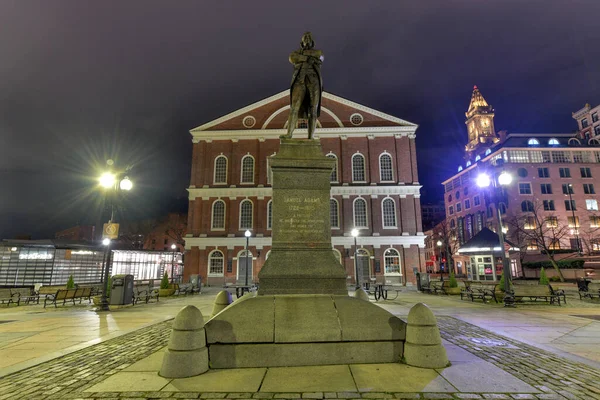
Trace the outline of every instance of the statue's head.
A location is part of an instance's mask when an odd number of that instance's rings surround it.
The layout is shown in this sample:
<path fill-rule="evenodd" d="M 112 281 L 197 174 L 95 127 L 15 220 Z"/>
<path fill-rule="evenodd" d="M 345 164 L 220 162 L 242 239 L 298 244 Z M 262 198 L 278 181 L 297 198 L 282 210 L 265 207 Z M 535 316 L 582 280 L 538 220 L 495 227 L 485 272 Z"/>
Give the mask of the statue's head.
<path fill-rule="evenodd" d="M 313 40 L 311 32 L 306 32 L 302 37 L 301 41 L 301 45 L 302 49 L 310 49 L 314 47 L 314 40 Z"/>

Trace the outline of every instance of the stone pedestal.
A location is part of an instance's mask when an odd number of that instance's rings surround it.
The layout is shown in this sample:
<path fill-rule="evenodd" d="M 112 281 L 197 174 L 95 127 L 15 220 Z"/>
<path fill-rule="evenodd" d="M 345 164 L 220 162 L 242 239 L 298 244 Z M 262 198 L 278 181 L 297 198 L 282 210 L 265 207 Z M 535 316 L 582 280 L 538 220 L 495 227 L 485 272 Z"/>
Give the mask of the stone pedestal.
<path fill-rule="evenodd" d="M 345 271 L 334 255 L 331 244 L 330 211 L 330 175 L 334 165 L 334 161 L 324 156 L 318 140 L 304 140 L 282 139 L 279 154 L 270 158 L 273 187 L 273 208 L 272 247 L 270 255 L 259 273 L 260 284 L 259 295 L 287 294 L 326 294 L 347 295 Z"/>

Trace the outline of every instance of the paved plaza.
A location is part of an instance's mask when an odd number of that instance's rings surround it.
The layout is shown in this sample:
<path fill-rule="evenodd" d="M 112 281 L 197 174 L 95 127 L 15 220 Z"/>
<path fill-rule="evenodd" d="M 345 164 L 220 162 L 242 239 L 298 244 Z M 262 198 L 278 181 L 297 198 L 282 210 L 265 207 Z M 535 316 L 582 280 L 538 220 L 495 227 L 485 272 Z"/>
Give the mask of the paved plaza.
<path fill-rule="evenodd" d="M 561 307 L 537 304 L 520 306 L 516 309 L 504 309 L 501 305 L 462 301 L 457 297 L 424 295 L 406 288 L 397 299 L 376 303 L 404 320 L 413 305 L 419 302 L 427 303 L 437 317 L 451 366 L 441 370 L 428 370 L 397 364 L 338 365 L 331 366 L 213 370 L 201 376 L 183 379 L 165 379 L 157 375 L 174 316 L 184 305 L 194 304 L 208 317 L 218 289 L 208 288 L 201 295 L 164 299 L 157 303 L 123 308 L 97 315 L 92 306 L 80 305 L 45 309 L 38 305 L 0 308 L 0 399 L 67 399 L 228 398 L 360 398 L 512 399 L 600 399 L 600 303 L 579 302 L 575 292 L 570 292 L 567 305 Z"/>

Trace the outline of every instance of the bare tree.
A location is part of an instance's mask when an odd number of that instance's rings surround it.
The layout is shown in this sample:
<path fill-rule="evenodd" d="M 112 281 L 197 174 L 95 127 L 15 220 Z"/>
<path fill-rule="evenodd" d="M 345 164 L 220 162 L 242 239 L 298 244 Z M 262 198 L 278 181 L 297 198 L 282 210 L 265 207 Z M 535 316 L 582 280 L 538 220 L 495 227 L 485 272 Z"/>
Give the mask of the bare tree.
<path fill-rule="evenodd" d="M 537 201 L 533 202 L 527 200 L 522 203 L 522 213 L 507 222 L 510 224 L 511 238 L 517 238 L 527 246 L 539 249 L 541 253 L 547 256 L 548 260 L 556 271 L 562 282 L 564 282 L 564 278 L 562 273 L 555 258 L 555 250 L 559 249 L 561 241 L 565 238 L 570 235 L 571 228 L 552 213 L 544 210 L 542 201 Z"/>
<path fill-rule="evenodd" d="M 455 228 L 451 228 L 447 220 L 443 220 L 433 228 L 433 236 L 432 238 L 434 246 L 437 247 L 436 241 L 440 240 L 443 244 L 442 247 L 443 247 L 442 251 L 446 254 L 446 257 L 448 265 L 448 271 L 454 271 L 454 265 L 453 267 L 452 257 L 456 252 L 460 246 L 459 246 L 456 226 Z"/>
<path fill-rule="evenodd" d="M 583 229 L 578 230 L 582 249 L 586 254 L 590 254 L 594 252 L 598 252 L 600 249 L 600 215 L 597 210 L 589 213 L 589 222 L 590 220 L 589 228 Z M 583 225 L 582 221 L 579 226 Z"/>
<path fill-rule="evenodd" d="M 142 249 L 146 240 L 150 237 L 159 224 L 156 218 L 143 219 L 145 220 L 130 221 L 124 224 L 120 238 L 121 242 L 132 249 Z"/>

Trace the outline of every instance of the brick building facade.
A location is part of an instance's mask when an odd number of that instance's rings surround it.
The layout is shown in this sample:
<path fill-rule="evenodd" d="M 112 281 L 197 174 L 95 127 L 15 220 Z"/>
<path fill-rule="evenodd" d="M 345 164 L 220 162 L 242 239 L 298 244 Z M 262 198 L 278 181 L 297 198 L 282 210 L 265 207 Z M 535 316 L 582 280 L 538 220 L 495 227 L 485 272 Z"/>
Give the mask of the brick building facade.
<path fill-rule="evenodd" d="M 354 282 L 354 253 L 358 254 L 357 261 L 369 274 L 368 278 L 403 284 L 414 282 L 413 268 L 424 269 L 424 239 L 421 221 L 420 196 L 415 149 L 416 125 L 325 92 L 315 137 L 320 139 L 324 155 L 336 160 L 337 164 L 331 176 L 331 212 L 332 246 L 336 256 L 346 269 L 349 282 Z M 216 284 L 238 281 L 238 264 L 251 259 L 251 279 L 256 281 L 258 273 L 269 254 L 271 243 L 271 188 L 268 157 L 277 153 L 279 146 L 279 136 L 286 132 L 289 109 L 289 90 L 275 95 L 191 130 L 193 149 L 186 242 L 185 278 L 198 273 L 206 283 Z M 307 138 L 306 121 L 300 120 L 295 138 Z M 355 227 L 360 230 L 356 249 L 350 232 Z M 245 230 L 250 230 L 249 255 L 245 253 Z"/>

